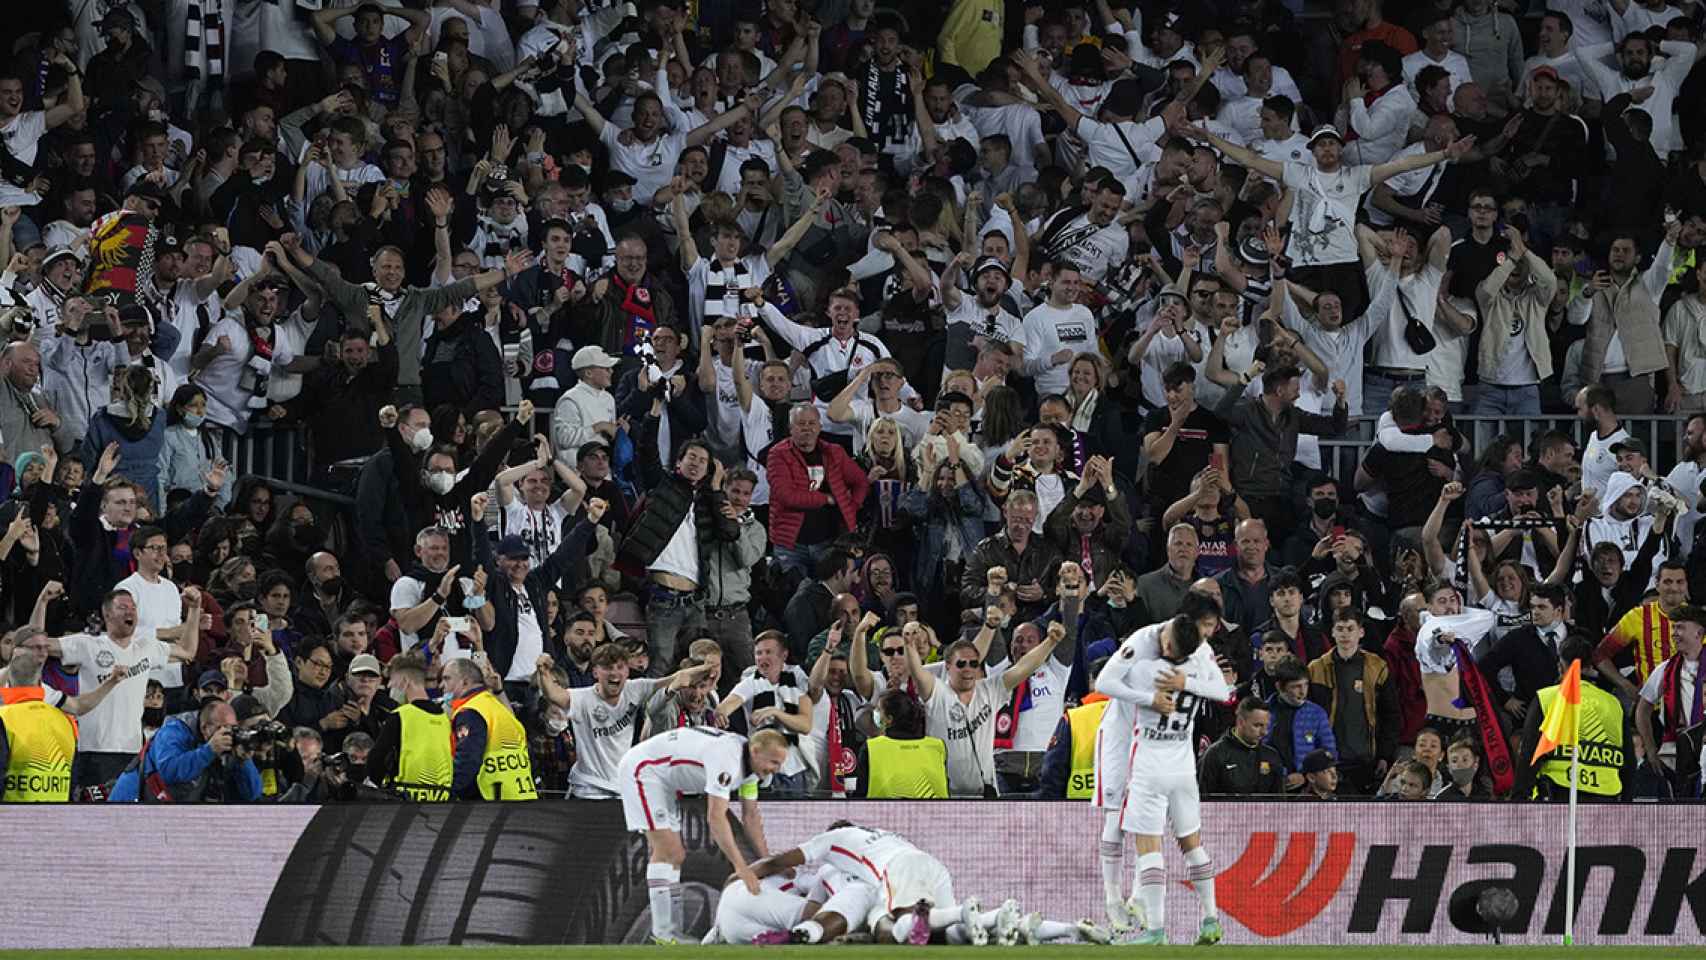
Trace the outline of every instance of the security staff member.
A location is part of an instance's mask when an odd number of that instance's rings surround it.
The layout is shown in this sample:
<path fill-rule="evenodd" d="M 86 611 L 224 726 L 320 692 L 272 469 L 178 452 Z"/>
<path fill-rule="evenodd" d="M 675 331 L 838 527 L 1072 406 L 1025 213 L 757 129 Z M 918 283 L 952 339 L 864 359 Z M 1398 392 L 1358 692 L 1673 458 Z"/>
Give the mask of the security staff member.
<path fill-rule="evenodd" d="M 878 698 L 871 719 L 882 735 L 867 739 L 860 752 L 854 774 L 847 784 L 848 796 L 873 799 L 944 799 L 948 798 L 947 747 L 941 739 L 925 735 L 926 715 L 922 704 L 905 690 L 891 689 Z"/>
<path fill-rule="evenodd" d="M 1615 696 L 1587 681 L 1588 670 L 1583 670 L 1579 724 L 1580 766 L 1578 777 L 1578 795 L 1585 802 L 1618 800 L 1623 792 L 1622 770 L 1626 762 L 1622 705 Z M 1537 767 L 1528 763 L 1539 741 L 1546 714 L 1562 706 L 1558 701 L 1560 683 L 1541 689 L 1527 711 L 1527 720 L 1518 755 L 1512 758 L 1518 769 L 1512 795 L 1562 802 L 1568 801 L 1572 747 L 1561 746 L 1542 757 Z M 1581 659 L 1585 666 L 1591 664 L 1595 645 L 1580 634 L 1570 634 L 1559 647 L 1559 667 L 1561 676 L 1573 661 Z"/>
<path fill-rule="evenodd" d="M 458 799 L 513 800 L 537 799 L 537 792 L 532 773 L 526 731 L 508 707 L 488 690 L 481 668 L 471 658 L 451 661 L 444 667 L 442 685 L 452 698 L 451 725 L 455 747 L 451 796 Z"/>
<path fill-rule="evenodd" d="M 27 644 L 43 632 L 38 629 L 25 627 L 3 678 L 6 684 L 0 687 L 0 769 L 4 769 L 4 781 L 0 791 L 0 802 L 66 802 L 70 801 L 72 763 L 76 752 L 78 729 L 74 717 L 91 710 L 128 675 L 115 670 L 99 688 L 75 698 L 41 687 L 42 653 Z"/>
<path fill-rule="evenodd" d="M 396 655 L 390 662 L 388 683 L 390 696 L 399 706 L 382 721 L 375 747 L 369 757 L 369 772 L 374 782 L 391 789 L 416 802 L 444 802 L 450 799 L 453 776 L 453 760 L 451 723 L 441 704 L 428 697 L 425 689 L 426 669 L 424 661 L 417 653 Z"/>
<path fill-rule="evenodd" d="M 1094 793 L 1096 733 L 1109 703 L 1107 696 L 1097 693 L 1085 695 L 1082 705 L 1066 711 L 1059 722 L 1043 758 L 1037 797 L 1049 799 L 1089 800 Z"/>

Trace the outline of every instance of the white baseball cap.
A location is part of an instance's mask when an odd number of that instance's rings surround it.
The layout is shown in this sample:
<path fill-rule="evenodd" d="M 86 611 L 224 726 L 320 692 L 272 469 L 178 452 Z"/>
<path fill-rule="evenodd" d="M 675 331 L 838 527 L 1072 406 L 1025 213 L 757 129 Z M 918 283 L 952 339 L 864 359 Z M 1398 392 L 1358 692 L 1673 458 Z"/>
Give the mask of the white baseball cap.
<path fill-rule="evenodd" d="M 572 360 L 572 369 L 577 371 L 589 367 L 601 367 L 608 368 L 616 366 L 619 361 L 607 353 L 600 347 L 595 345 L 579 348 L 574 354 Z"/>

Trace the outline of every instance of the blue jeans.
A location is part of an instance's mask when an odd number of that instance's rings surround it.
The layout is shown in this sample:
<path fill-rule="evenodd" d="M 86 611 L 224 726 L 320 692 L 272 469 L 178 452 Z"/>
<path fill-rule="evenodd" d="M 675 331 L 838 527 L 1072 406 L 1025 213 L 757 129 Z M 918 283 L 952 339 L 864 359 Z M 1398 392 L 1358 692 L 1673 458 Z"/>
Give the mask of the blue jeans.
<path fill-rule="evenodd" d="M 693 594 L 671 590 L 653 582 L 647 586 L 646 618 L 652 657 L 652 673 L 661 676 L 673 672 L 680 658 L 676 649 L 676 639 L 680 634 L 702 629 L 705 623 L 702 602 Z"/>
<path fill-rule="evenodd" d="M 816 545 L 798 545 L 787 548 L 774 546 L 774 562 L 784 570 L 794 570 L 807 579 L 815 578 L 815 567 L 829 551 L 833 545 L 830 540 Z"/>
<path fill-rule="evenodd" d="M 792 775 L 773 774 L 768 786 L 763 788 L 762 794 L 767 797 L 794 797 L 798 798 L 807 796 L 807 779 L 809 772 L 804 770 Z"/>
<path fill-rule="evenodd" d="M 1392 393 L 1399 387 L 1410 386 L 1421 390 L 1427 386 L 1425 376 L 1417 376 L 1413 379 L 1396 378 L 1370 368 L 1365 368 L 1363 379 L 1363 415 L 1377 417 L 1390 409 Z"/>
<path fill-rule="evenodd" d="M 1483 383 L 1476 387 L 1472 410 L 1474 416 L 1537 417 L 1541 415 L 1539 385 L 1507 386 Z"/>

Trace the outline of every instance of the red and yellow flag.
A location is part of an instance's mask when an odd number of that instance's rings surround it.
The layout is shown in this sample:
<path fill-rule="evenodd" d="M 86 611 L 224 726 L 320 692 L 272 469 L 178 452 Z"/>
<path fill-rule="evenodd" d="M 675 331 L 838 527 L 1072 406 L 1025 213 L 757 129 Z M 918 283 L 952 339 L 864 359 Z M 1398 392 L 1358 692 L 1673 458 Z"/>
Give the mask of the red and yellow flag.
<path fill-rule="evenodd" d="M 1545 755 L 1560 746 L 1576 746 L 1579 738 L 1579 721 L 1581 698 L 1581 660 L 1573 661 L 1565 674 L 1559 687 L 1558 696 L 1553 702 L 1554 709 L 1544 718 L 1540 739 L 1530 764 L 1537 762 Z"/>

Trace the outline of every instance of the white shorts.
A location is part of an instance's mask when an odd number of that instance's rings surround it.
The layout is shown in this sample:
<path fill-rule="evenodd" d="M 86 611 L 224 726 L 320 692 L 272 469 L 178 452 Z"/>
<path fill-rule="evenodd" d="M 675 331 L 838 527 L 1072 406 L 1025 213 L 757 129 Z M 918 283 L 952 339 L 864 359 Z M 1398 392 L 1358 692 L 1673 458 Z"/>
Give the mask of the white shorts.
<path fill-rule="evenodd" d="M 619 767 L 617 777 L 627 829 L 634 832 L 661 830 L 680 832 L 681 818 L 675 790 L 636 770 L 636 765 L 625 756 Z"/>
<path fill-rule="evenodd" d="M 876 916 L 909 910 L 921 900 L 929 901 L 933 907 L 948 907 L 957 905 L 958 901 L 954 894 L 952 879 L 945 867 L 931 855 L 919 851 L 898 855 L 889 862 L 884 872 L 884 903 L 873 910 L 871 922 L 873 926 Z"/>
<path fill-rule="evenodd" d="M 1132 751 L 1131 736 L 1109 735 L 1098 729 L 1095 746 L 1094 765 L 1094 779 L 1090 806 L 1101 809 L 1118 811 L 1122 807 L 1130 777 L 1129 773 Z"/>
<path fill-rule="evenodd" d="M 799 922 L 807 904 L 804 898 L 793 893 L 772 889 L 762 889 L 758 895 L 751 894 L 742 882 L 736 881 L 723 890 L 717 907 L 716 924 L 723 940 L 731 944 L 750 944 L 755 936 L 770 931 L 788 931 Z"/>
<path fill-rule="evenodd" d="M 840 884 L 829 890 L 830 895 L 816 914 L 833 913 L 843 918 L 847 922 L 849 933 L 865 928 L 872 913 L 881 911 L 881 898 L 876 887 L 867 882 L 853 881 Z"/>
<path fill-rule="evenodd" d="M 1119 825 L 1124 833 L 1161 837 L 1170 823 L 1173 835 L 1179 839 L 1199 832 L 1201 825 L 1201 815 L 1198 783 L 1194 773 L 1151 774 L 1135 772 L 1127 791 Z"/>

